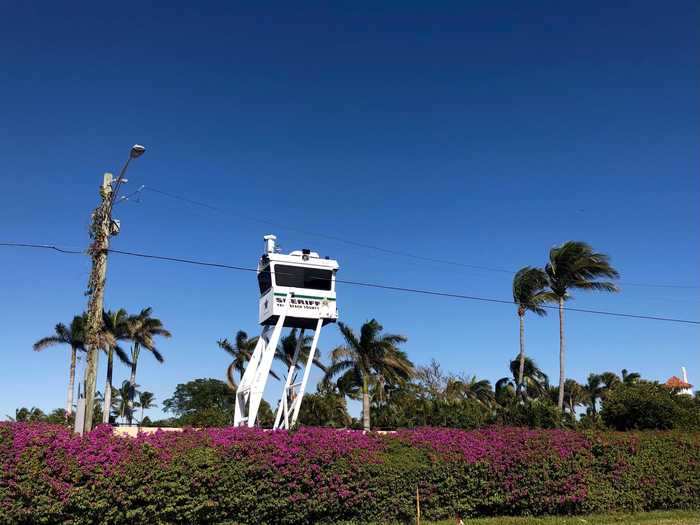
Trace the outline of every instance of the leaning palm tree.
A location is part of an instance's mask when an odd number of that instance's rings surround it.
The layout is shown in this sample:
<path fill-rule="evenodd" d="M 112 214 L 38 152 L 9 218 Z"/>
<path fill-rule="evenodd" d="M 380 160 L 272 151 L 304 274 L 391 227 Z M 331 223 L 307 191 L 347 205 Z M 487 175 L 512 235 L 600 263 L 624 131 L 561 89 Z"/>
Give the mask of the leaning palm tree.
<path fill-rule="evenodd" d="M 366 432 L 370 430 L 370 410 L 369 387 L 373 378 L 381 377 L 385 381 L 394 381 L 411 378 L 414 374 L 414 366 L 404 353 L 398 349 L 398 345 L 408 340 L 404 336 L 392 334 L 382 334 L 383 327 L 374 318 L 361 326 L 359 338 L 350 327 L 341 322 L 337 323 L 346 343 L 331 352 L 331 365 L 327 368 L 326 377 L 327 381 L 338 376 L 338 385 L 342 392 L 349 387 L 360 388 L 362 393 L 363 411 L 363 426 Z"/>
<path fill-rule="evenodd" d="M 560 369 L 558 407 L 563 411 L 565 380 L 565 349 L 564 326 L 564 302 L 571 298 L 569 291 L 573 289 L 614 292 L 619 290 L 613 282 L 596 280 L 601 277 L 616 278 L 620 275 L 610 263 L 609 258 L 606 254 L 594 252 L 591 246 L 584 242 L 578 241 L 567 241 L 560 246 L 556 246 L 551 249 L 549 255 L 549 261 L 545 268 L 548 278 L 550 290 L 547 298 L 557 302 L 559 306 L 560 336 Z"/>
<path fill-rule="evenodd" d="M 120 309 L 116 311 L 109 311 L 103 312 L 103 328 L 101 336 L 102 341 L 101 346 L 107 355 L 107 368 L 103 409 L 103 423 L 109 423 L 110 412 L 112 405 L 112 392 L 113 358 L 115 353 L 120 361 L 127 365 L 131 365 L 131 361 L 125 351 L 119 346 L 118 342 L 129 338 L 128 315 L 124 309 Z"/>
<path fill-rule="evenodd" d="M 128 421 L 130 425 L 133 417 L 133 408 L 135 392 L 137 366 L 140 350 L 143 348 L 149 351 L 160 364 L 164 361 L 162 354 L 156 348 L 154 339 L 158 336 L 167 338 L 171 337 L 171 333 L 165 329 L 161 320 L 151 316 L 152 312 L 152 307 L 142 309 L 137 315 L 130 316 L 127 322 L 128 337 L 133 343 L 131 351 L 131 372 L 130 376 L 131 392 L 129 399 L 130 410 L 128 416 Z"/>
<path fill-rule="evenodd" d="M 520 269 L 514 276 L 512 287 L 513 298 L 518 307 L 517 312 L 519 318 L 520 332 L 519 371 L 517 375 L 517 387 L 516 392 L 518 396 L 522 396 L 525 362 L 525 347 L 524 318 L 527 311 L 530 311 L 539 316 L 545 316 L 547 312 L 541 305 L 551 299 L 546 290 L 547 284 L 547 274 L 541 269 L 527 266 Z"/>
<path fill-rule="evenodd" d="M 71 349 L 69 375 L 69 380 L 65 410 L 67 419 L 71 413 L 72 415 L 75 378 L 75 374 L 77 355 L 77 351 L 85 351 L 85 314 L 74 317 L 69 327 L 61 323 L 55 325 L 55 334 L 51 336 L 45 337 L 36 342 L 33 346 L 34 351 L 40 351 L 47 347 L 59 344 L 64 344 L 69 345 Z"/>
<path fill-rule="evenodd" d="M 145 391 L 139 392 L 138 405 L 141 410 L 141 415 L 140 422 L 143 422 L 144 416 L 144 410 L 152 408 L 156 406 L 154 394 L 152 392 Z"/>
<path fill-rule="evenodd" d="M 236 334 L 233 344 L 226 339 L 217 341 L 218 346 L 229 354 L 233 359 L 227 370 L 227 380 L 229 388 L 236 391 L 236 383 L 233 375 L 236 370 L 239 374 L 239 378 L 242 378 L 245 371 L 246 364 L 250 359 L 254 351 L 258 338 L 256 337 L 249 339 L 246 332 L 239 330 Z"/>

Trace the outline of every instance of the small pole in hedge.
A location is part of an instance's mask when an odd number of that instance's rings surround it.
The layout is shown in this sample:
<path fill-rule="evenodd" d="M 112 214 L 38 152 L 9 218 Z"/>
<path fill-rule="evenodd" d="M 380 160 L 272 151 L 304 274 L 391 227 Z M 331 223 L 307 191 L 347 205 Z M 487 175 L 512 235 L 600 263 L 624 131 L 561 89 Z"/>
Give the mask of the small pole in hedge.
<path fill-rule="evenodd" d="M 420 525 L 421 512 L 420 511 L 420 498 L 419 489 L 417 485 L 416 490 L 416 510 L 417 514 L 416 521 L 416 525 Z"/>

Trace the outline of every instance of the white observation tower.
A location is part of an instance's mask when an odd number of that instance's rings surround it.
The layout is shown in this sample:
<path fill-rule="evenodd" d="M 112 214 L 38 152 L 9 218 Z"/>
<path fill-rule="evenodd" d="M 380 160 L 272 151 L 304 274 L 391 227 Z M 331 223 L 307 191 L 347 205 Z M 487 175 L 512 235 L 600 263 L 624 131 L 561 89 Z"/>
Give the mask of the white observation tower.
<path fill-rule="evenodd" d="M 288 254 L 277 253 L 275 235 L 265 235 L 265 251 L 258 264 L 257 273 L 260 291 L 259 310 L 259 322 L 263 329 L 236 392 L 234 425 L 253 427 L 263 395 L 282 330 L 286 327 L 300 329 L 295 352 L 285 380 L 280 401 L 276 413 L 274 428 L 291 428 L 296 422 L 322 327 L 337 320 L 338 314 L 336 303 L 335 276 L 339 266 L 336 260 L 320 257 L 318 253 L 306 249 L 293 251 Z M 304 333 L 308 329 L 314 329 L 311 347 L 300 382 L 294 382 L 298 371 L 297 362 L 300 354 Z"/>

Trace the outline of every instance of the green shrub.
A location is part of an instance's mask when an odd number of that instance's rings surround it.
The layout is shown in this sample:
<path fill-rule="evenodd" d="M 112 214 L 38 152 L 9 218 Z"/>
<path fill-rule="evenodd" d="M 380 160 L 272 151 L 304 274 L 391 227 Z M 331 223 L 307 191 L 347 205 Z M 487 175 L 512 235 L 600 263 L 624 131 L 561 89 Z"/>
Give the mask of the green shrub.
<path fill-rule="evenodd" d="M 159 523 L 206 524 L 264 524 L 407 523 L 413 515 L 417 489 L 425 519 L 444 520 L 458 513 L 464 516 L 565 514 L 662 509 L 700 509 L 700 434 L 679 432 L 587 432 L 498 427 L 472 431 L 444 428 L 420 428 L 389 435 L 307 427 L 292 432 L 226 428 L 164 432 L 128 438 L 114 436 L 109 427 L 101 426 L 82 439 L 61 426 L 36 423 L 0 424 L 0 523 L 143 524 Z"/>
<path fill-rule="evenodd" d="M 644 382 L 632 384 L 621 384 L 610 391 L 603 401 L 601 416 L 606 425 L 617 430 L 644 429 L 673 429 L 700 430 L 700 409 L 690 396 L 675 393 L 659 383 Z"/>

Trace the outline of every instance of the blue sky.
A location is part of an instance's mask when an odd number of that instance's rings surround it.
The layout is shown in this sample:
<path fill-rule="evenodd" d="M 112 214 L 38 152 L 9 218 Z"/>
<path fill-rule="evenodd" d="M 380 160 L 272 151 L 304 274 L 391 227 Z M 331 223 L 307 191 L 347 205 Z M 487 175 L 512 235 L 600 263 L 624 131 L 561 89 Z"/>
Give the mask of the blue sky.
<path fill-rule="evenodd" d="M 197 3 L 156 7 L 141 3 L 7 4 L 0 25 L 2 85 L 0 241 L 51 243 L 81 249 L 88 245 L 87 226 L 103 171 L 117 172 L 134 141 L 149 149 L 130 169 L 127 193 L 142 185 L 195 199 L 227 211 L 221 214 L 149 191 L 116 209 L 123 228 L 112 247 L 254 267 L 262 249 L 262 234 L 276 233 L 284 250 L 308 247 L 340 260 L 341 278 L 509 299 L 511 275 L 392 256 L 300 232 L 304 230 L 466 264 L 511 269 L 544 263 L 549 247 L 569 239 L 585 240 L 610 256 L 622 275 L 622 294 L 577 295 L 571 306 L 700 320 L 700 147 L 698 2 L 503 2 L 269 3 Z M 178 383 L 198 377 L 223 377 L 228 360 L 215 341 L 240 329 L 257 334 L 257 290 L 253 274 L 113 256 L 110 260 L 106 307 L 134 310 L 151 305 L 175 336 L 161 344 L 165 365 L 143 356 L 137 381 L 163 401 Z M 85 308 L 88 258 L 4 247 L 0 253 L 0 317 L 4 324 L 1 416 L 23 405 L 50 409 L 64 405 L 68 350 L 56 348 L 33 354 L 30 344 Z M 337 292 L 342 320 L 355 327 L 374 316 L 390 331 L 408 335 L 407 352 L 418 365 L 437 358 L 446 369 L 498 380 L 518 346 L 515 307 L 343 286 Z M 572 313 L 567 316 L 568 376 L 583 381 L 590 371 L 630 369 L 663 380 L 687 365 L 693 382 L 700 385 L 700 327 Z M 557 318 L 527 321 L 527 350 L 552 377 L 558 373 Z M 323 332 L 320 345 L 324 353 L 342 341 L 333 326 Z M 125 367 L 116 368 L 115 384 L 128 376 Z M 266 397 L 277 399 L 279 385 L 273 384 Z M 290 228 L 270 227 L 258 221 L 272 221 Z"/>

